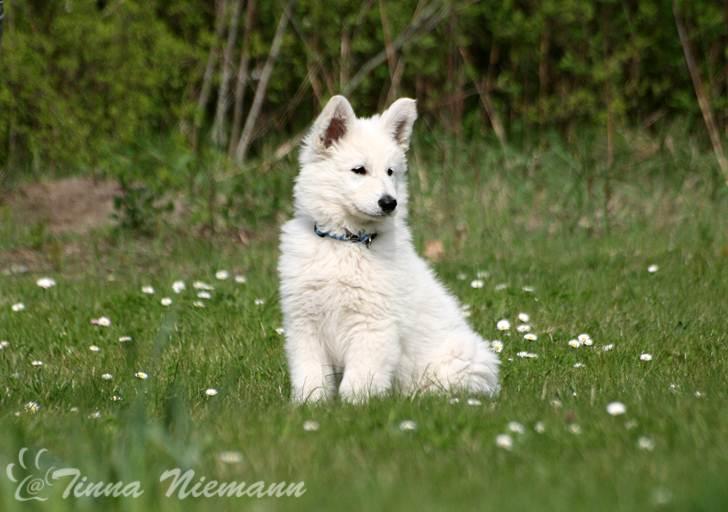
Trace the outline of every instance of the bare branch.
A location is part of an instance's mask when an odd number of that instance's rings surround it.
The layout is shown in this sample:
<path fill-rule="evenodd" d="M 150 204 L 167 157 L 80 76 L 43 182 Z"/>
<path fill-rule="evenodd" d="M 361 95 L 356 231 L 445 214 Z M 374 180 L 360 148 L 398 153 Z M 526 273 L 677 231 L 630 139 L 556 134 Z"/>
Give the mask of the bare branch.
<path fill-rule="evenodd" d="M 198 134 L 204 118 L 205 108 L 208 102 L 211 91 L 215 64 L 219 50 L 218 41 L 221 39 L 224 28 L 225 1 L 218 0 L 216 6 L 215 36 L 210 48 L 206 65 L 203 77 L 203 81 L 197 103 L 197 107 L 194 114 L 193 127 L 191 141 L 193 148 L 197 148 Z"/>
<path fill-rule="evenodd" d="M 246 14 L 244 24 L 244 33 L 240 61 L 237 74 L 233 112 L 233 120 L 228 150 L 228 155 L 232 157 L 239 139 L 242 121 L 243 105 L 245 94 L 245 89 L 249 78 L 250 44 L 255 8 L 255 0 L 248 0 L 246 7 Z"/>
<path fill-rule="evenodd" d="M 443 8 L 438 1 L 434 1 L 423 9 L 421 14 L 413 20 L 409 26 L 392 41 L 390 50 L 398 50 L 406 44 L 422 34 L 432 29 L 448 15 L 449 8 L 446 4 Z M 385 48 L 366 62 L 348 82 L 342 88 L 341 94 L 346 95 L 355 89 L 373 70 L 386 61 L 387 57 L 387 49 Z"/>
<path fill-rule="evenodd" d="M 235 45 L 238 29 L 239 18 L 243 0 L 233 0 L 234 4 L 230 19 L 226 44 L 223 53 L 221 78 L 219 86 L 215 117 L 211 133 L 211 138 L 214 143 L 219 146 L 223 146 L 225 142 L 225 118 L 229 103 L 228 98 L 229 85 L 233 67 L 232 62 L 232 56 Z"/>
<path fill-rule="evenodd" d="M 484 109 L 489 119 L 494 132 L 498 140 L 502 147 L 506 147 L 506 140 L 505 131 L 499 116 L 492 103 L 489 90 L 477 77 L 471 76 L 471 79 L 477 91 Z M 471 68 L 471 63 L 467 51 L 460 46 L 459 51 L 467 68 Z"/>
<path fill-rule="evenodd" d="M 723 150 L 720 137 L 713 116 L 709 100 L 705 91 L 699 69 L 692 52 L 687 31 L 678 11 L 677 1 L 673 0 L 673 13 L 678 33 L 683 50 L 688 69 L 698 101 L 706 128 L 708 132 L 718 164 L 725 180 L 728 186 L 728 161 Z"/>
<path fill-rule="evenodd" d="M 273 70 L 274 65 L 280 51 L 282 41 L 295 0 L 289 0 L 280 18 L 270 49 L 269 54 L 264 65 L 251 107 L 248 114 L 236 151 L 235 158 L 238 164 L 242 164 L 245 160 L 246 155 L 252 136 L 254 126 L 260 113 L 266 92 L 268 83 Z"/>

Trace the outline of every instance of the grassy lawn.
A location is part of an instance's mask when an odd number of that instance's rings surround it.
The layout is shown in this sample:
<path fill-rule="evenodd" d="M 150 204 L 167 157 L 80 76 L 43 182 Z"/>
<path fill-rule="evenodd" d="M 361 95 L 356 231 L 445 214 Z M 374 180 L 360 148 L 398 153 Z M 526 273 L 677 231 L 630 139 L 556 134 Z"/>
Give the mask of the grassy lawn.
<path fill-rule="evenodd" d="M 727 510 L 728 454 L 728 196 L 709 182 L 714 168 L 709 154 L 659 152 L 646 159 L 630 154 L 617 162 L 620 171 L 600 171 L 597 154 L 559 151 L 505 157 L 471 148 L 455 148 L 440 159 L 422 151 L 411 158 L 412 226 L 420 249 L 442 242 L 443 253 L 434 266 L 445 283 L 470 309 L 470 321 L 487 340 L 502 340 L 502 393 L 495 401 L 470 397 L 390 397 L 359 407 L 340 404 L 299 408 L 290 406 L 277 297 L 277 223 L 261 227 L 245 246 L 222 236 L 201 238 L 170 227 L 153 240 L 100 231 L 83 237 L 38 235 L 38 228 L 7 210 L 0 215 L 0 272 L 24 262 L 28 272 L 0 274 L 0 339 L 9 342 L 0 352 L 0 466 L 15 462 L 15 477 L 32 474 L 17 467 L 19 449 L 30 447 L 28 462 L 44 447 L 37 475 L 53 467 L 77 467 L 91 482 L 141 481 L 145 493 L 137 499 L 61 498 L 69 477 L 41 490 L 48 501 L 21 503 L 13 498 L 17 485 L 0 475 L 0 510 L 475 510 Z M 306 493 L 301 498 L 168 498 L 159 474 L 172 467 L 193 468 L 196 480 L 305 482 Z M 288 198 L 294 170 L 289 164 L 276 171 L 290 177 L 267 192 Z M 516 329 L 518 313 L 527 312 L 537 341 L 527 341 Z M 588 332 L 594 344 L 573 349 L 568 341 Z M 208 299 L 197 298 L 196 280 L 215 286 Z M 609 403 L 622 402 L 627 412 L 613 416 L 606 411 Z M 685 168 L 706 179 L 671 179 Z M 57 283 L 47 290 L 35 284 L 44 275 Z M 496 445 L 500 434 L 510 435 L 511 448 Z M 509 319 L 510 331 L 496 330 L 499 319 Z M 183 279 L 187 289 L 175 294 L 172 283 Z M 91 319 L 109 317 L 110 326 L 92 325 Z M 216 279 L 216 271 L 228 270 L 229 279 Z M 144 286 L 154 287 L 154 294 L 141 293 Z"/>

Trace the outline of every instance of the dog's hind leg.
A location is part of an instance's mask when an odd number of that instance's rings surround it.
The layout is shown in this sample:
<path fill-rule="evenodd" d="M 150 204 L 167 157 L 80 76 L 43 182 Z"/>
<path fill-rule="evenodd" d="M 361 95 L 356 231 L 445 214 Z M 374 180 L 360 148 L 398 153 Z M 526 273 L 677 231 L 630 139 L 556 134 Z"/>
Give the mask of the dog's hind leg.
<path fill-rule="evenodd" d="M 456 337 L 446 340 L 438 350 L 418 361 L 420 370 L 414 374 L 415 378 L 410 381 L 409 390 L 439 393 L 457 392 L 457 391 L 494 396 L 498 394 L 500 388 L 498 382 L 499 364 L 497 356 L 490 350 L 485 342 L 475 335 L 466 335 L 462 337 Z"/>

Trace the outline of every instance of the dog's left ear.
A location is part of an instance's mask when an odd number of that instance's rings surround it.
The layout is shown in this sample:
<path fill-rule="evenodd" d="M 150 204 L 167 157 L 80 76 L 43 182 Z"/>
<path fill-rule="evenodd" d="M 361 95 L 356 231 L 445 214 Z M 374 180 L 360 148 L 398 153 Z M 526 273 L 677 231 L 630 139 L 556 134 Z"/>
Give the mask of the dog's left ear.
<path fill-rule="evenodd" d="M 410 139 L 414 123 L 417 117 L 416 101 L 409 98 L 400 98 L 393 103 L 381 116 L 382 125 L 390 132 L 395 141 L 399 144 L 403 151 L 408 151 Z"/>

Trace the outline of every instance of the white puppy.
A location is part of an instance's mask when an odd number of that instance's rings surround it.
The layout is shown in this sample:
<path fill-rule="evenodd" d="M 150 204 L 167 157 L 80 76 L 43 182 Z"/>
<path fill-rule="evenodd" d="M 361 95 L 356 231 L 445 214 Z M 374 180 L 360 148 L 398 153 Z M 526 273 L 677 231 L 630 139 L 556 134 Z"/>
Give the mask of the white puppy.
<path fill-rule="evenodd" d="M 281 228 L 280 289 L 293 400 L 297 402 L 324 400 L 338 393 L 345 401 L 358 402 L 390 391 L 395 385 L 404 392 L 461 390 L 492 395 L 498 392 L 498 358 L 465 321 L 458 304 L 415 251 L 407 224 L 407 164 L 405 155 L 417 114 L 414 99 L 398 99 L 381 115 L 358 119 L 346 98 L 337 95 L 329 101 L 305 139 L 300 156 L 301 169 L 294 188 L 295 216 Z"/>

